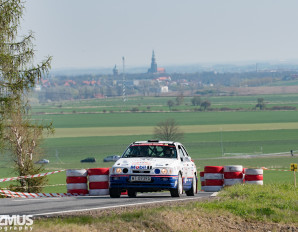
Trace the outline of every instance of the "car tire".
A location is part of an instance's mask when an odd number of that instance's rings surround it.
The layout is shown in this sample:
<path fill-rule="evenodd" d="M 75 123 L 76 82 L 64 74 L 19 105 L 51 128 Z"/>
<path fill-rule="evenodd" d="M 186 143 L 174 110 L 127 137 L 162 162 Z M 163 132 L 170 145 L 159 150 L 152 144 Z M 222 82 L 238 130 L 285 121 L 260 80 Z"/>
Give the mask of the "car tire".
<path fill-rule="evenodd" d="M 183 189 L 183 183 L 181 173 L 179 173 L 178 176 L 178 180 L 177 187 L 176 189 L 172 189 L 170 190 L 171 196 L 172 197 L 180 197 L 182 195 Z"/>
<path fill-rule="evenodd" d="M 185 191 L 186 195 L 189 196 L 194 196 L 195 195 L 197 186 L 196 175 L 194 175 L 192 182 L 192 186 L 190 190 Z"/>
<path fill-rule="evenodd" d="M 127 193 L 128 197 L 133 198 L 135 198 L 137 196 L 137 192 L 133 190 L 127 190 Z"/>
<path fill-rule="evenodd" d="M 113 198 L 120 198 L 121 192 L 121 190 L 117 188 L 110 188 L 109 191 L 110 197 Z"/>

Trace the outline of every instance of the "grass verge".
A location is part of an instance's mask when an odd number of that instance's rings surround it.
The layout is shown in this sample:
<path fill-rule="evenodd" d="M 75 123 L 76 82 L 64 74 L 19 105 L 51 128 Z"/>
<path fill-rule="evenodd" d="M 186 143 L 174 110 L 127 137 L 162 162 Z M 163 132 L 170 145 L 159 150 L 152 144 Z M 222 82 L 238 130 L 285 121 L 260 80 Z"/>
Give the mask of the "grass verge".
<path fill-rule="evenodd" d="M 218 199 L 214 201 L 200 204 L 200 207 L 210 210 L 224 210 L 248 220 L 253 220 L 282 223 L 298 223 L 298 199 L 297 188 L 290 184 L 269 184 L 264 186 L 256 185 L 239 185 L 228 188 L 225 188 L 225 191 L 221 192 Z"/>
<path fill-rule="evenodd" d="M 297 189 L 290 185 L 280 184 L 270 184 L 265 186 L 245 185 L 233 186 L 222 191 L 217 199 L 203 202 L 197 202 L 174 204 L 148 208 L 130 208 L 117 211 L 111 211 L 108 213 L 102 211 L 90 212 L 86 215 L 68 215 L 56 218 L 51 218 L 36 220 L 34 226 L 35 231 L 142 231 L 284 231 L 294 231 L 298 230 L 298 202 Z"/>

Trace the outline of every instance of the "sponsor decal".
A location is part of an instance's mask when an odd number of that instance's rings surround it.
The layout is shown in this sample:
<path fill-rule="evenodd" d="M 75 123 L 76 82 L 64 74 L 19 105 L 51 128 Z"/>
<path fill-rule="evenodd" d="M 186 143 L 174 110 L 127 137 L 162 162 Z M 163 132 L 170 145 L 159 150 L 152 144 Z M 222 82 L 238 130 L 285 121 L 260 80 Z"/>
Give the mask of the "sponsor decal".
<path fill-rule="evenodd" d="M 134 169 L 141 170 L 153 168 L 149 166 L 135 165 L 132 165 L 131 168 L 132 169 Z"/>
<path fill-rule="evenodd" d="M 32 224 L 33 226 L 33 215 L 0 215 L 0 231 L 32 231 L 33 229 Z"/>

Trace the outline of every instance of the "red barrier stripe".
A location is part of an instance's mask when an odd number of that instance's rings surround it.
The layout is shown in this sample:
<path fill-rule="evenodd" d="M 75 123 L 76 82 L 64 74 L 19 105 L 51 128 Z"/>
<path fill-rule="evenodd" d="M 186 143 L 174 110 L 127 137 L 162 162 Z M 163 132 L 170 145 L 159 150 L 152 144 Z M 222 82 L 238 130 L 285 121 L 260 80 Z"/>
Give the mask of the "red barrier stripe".
<path fill-rule="evenodd" d="M 204 172 L 200 172 L 200 177 L 204 177 Z"/>
<path fill-rule="evenodd" d="M 224 172 L 224 178 L 227 179 L 239 179 L 243 178 L 243 173 L 241 172 Z"/>
<path fill-rule="evenodd" d="M 109 168 L 91 168 L 93 169 L 88 169 L 87 171 L 89 176 L 90 175 L 109 175 Z"/>
<path fill-rule="evenodd" d="M 245 180 L 248 181 L 252 181 L 263 180 L 263 175 L 245 175 Z"/>
<path fill-rule="evenodd" d="M 208 186 L 223 186 L 224 182 L 223 180 L 218 180 L 208 179 L 205 181 L 205 185 Z"/>
<path fill-rule="evenodd" d="M 92 182 L 90 183 L 89 184 L 89 189 L 108 189 L 109 187 L 109 183 L 107 182 Z"/>
<path fill-rule="evenodd" d="M 36 197 L 36 196 L 30 193 L 28 193 L 30 196 L 35 197 Z"/>
<path fill-rule="evenodd" d="M 204 168 L 204 172 L 207 173 L 223 173 L 224 167 L 222 166 L 205 166 Z"/>
<path fill-rule="evenodd" d="M 66 180 L 67 184 L 74 183 L 87 183 L 87 177 L 67 177 Z"/>

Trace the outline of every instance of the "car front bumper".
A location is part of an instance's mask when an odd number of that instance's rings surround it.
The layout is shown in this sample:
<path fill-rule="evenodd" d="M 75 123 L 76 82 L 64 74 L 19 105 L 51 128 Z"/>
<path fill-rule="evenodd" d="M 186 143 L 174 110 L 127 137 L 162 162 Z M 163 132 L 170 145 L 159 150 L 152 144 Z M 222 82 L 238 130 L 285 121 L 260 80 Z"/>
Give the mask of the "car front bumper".
<path fill-rule="evenodd" d="M 136 175 L 111 175 L 110 178 L 110 188 L 127 189 L 133 189 L 136 191 L 149 191 L 168 190 L 173 189 L 177 187 L 178 179 L 178 175 L 149 175 L 145 175 L 151 177 L 151 181 L 149 182 L 135 182 L 130 181 L 130 176 L 138 176 Z"/>

